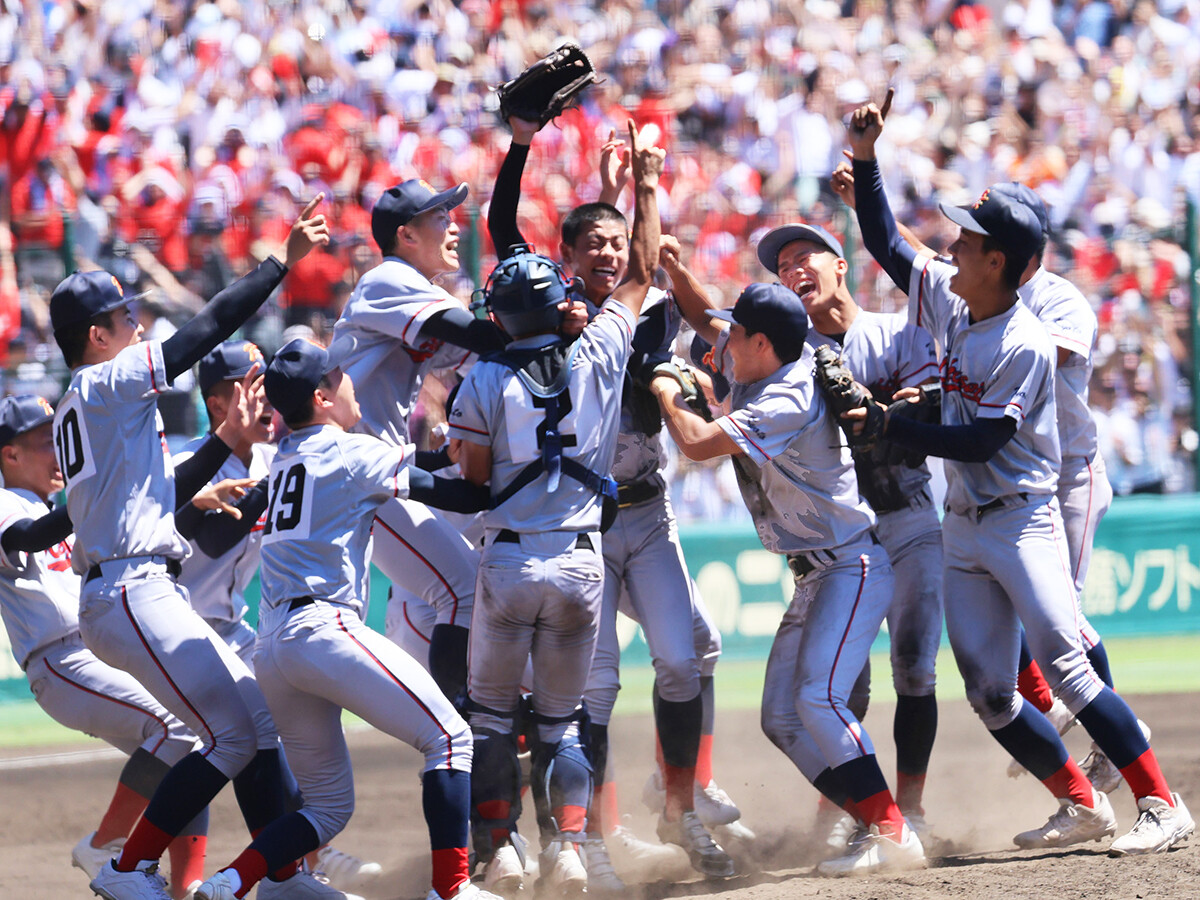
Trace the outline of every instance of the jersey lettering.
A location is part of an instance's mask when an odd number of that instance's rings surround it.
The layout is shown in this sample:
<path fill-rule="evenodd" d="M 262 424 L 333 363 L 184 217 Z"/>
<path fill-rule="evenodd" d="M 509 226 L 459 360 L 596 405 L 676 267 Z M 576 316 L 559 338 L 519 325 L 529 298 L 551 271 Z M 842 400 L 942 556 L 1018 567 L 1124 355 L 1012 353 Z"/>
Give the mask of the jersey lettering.
<path fill-rule="evenodd" d="M 302 462 L 296 462 L 286 470 L 277 471 L 271 484 L 270 499 L 263 531 L 263 544 L 282 539 L 305 539 L 309 537 L 311 513 L 311 503 L 305 503 L 312 498 L 311 477 Z"/>

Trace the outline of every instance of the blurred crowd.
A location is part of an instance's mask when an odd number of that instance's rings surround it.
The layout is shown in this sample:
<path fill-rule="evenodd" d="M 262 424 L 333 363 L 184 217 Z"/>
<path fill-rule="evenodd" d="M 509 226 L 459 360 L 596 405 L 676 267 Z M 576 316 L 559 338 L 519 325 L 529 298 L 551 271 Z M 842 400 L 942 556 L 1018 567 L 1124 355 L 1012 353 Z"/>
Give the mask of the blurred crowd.
<path fill-rule="evenodd" d="M 80 0 L 34 3 L 0 0 L 0 353 L 5 393 L 28 388 L 57 396 L 64 376 L 47 327 L 48 293 L 67 270 L 99 264 L 134 291 L 150 290 L 142 313 L 160 335 L 278 244 L 302 201 L 323 190 L 336 241 L 296 267 L 248 335 L 271 351 L 288 327 L 327 330 L 360 274 L 379 260 L 369 229 L 372 203 L 389 184 L 418 175 L 439 187 L 466 180 L 472 197 L 460 210 L 465 264 L 451 290 L 467 297 L 495 259 L 481 223 L 509 135 L 497 116 L 493 88 L 567 37 L 582 43 L 604 80 L 534 142 L 523 197 L 521 229 L 540 249 L 554 253 L 561 214 L 600 192 L 595 169 L 601 144 L 630 117 L 659 126 L 668 157 L 660 204 L 666 229 L 681 238 L 689 266 L 718 298 L 731 299 L 746 282 L 765 278 L 752 249 L 763 230 L 798 216 L 827 225 L 858 247 L 852 220 L 830 191 L 828 177 L 841 158 L 845 113 L 893 87 L 897 94 L 878 150 L 895 211 L 929 246 L 945 247 L 952 236 L 936 202 L 965 202 L 994 180 L 1023 180 L 1050 203 L 1054 232 L 1050 263 L 1090 297 L 1101 323 L 1092 396 L 1113 483 L 1120 493 L 1193 489 L 1192 338 L 1185 205 L 1200 200 L 1200 0 L 808 0 L 804 4 L 769 0 L 244 0 Z M 740 507 L 726 473 L 682 465 L 676 497 L 684 521 Z M 904 300 L 860 249 L 855 251 L 856 292 L 867 309 L 899 309 Z M 200 427 L 181 398 L 177 431 Z"/>

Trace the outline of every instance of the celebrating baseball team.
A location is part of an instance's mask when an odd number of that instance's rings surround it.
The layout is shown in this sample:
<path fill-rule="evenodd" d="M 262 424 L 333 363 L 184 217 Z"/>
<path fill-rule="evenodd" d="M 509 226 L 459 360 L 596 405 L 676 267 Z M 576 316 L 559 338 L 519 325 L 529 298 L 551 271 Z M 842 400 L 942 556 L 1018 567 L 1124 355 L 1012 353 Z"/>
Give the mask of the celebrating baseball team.
<path fill-rule="evenodd" d="M 666 437 L 693 461 L 729 457 L 764 549 L 785 557 L 796 584 L 766 664 L 761 728 L 818 792 L 813 802 L 828 852 L 818 874 L 844 876 L 925 868 L 931 831 L 922 798 L 938 722 L 935 663 L 944 625 L 971 706 L 1020 773 L 1032 773 L 1057 802 L 1045 824 L 1014 835 L 1021 849 L 1105 841 L 1112 857 L 1167 852 L 1196 827 L 1149 746 L 1150 731 L 1115 690 L 1103 644 L 1078 605 L 1096 525 L 1112 499 L 1086 398 L 1097 318 L 1077 288 L 1041 266 L 1049 216 L 1037 194 L 1017 182 L 983 186 L 974 205 L 941 208 L 960 233 L 943 259 L 892 217 L 875 151 L 892 97 L 851 114 L 847 160 L 833 174 L 833 189 L 855 213 L 865 247 L 908 299 L 908 314 L 872 314 L 855 304 L 841 240 L 820 226 L 795 221 L 768 231 L 756 248 L 765 275 L 720 309 L 685 265 L 686 247 L 659 229 L 658 184 L 666 153 L 631 120 L 596 160 L 601 198 L 565 213 L 555 254 L 536 252 L 516 225 L 531 142 L 594 77 L 581 50 L 567 48 L 567 82 L 547 87 L 544 61 L 501 89 L 501 111 L 513 133 L 486 218 L 499 261 L 469 306 L 437 284 L 459 268 L 457 209 L 470 188 L 405 181 L 383 192 L 370 216 L 382 262 L 359 279 L 327 346 L 293 339 L 267 361 L 255 345 L 233 337 L 303 256 L 332 237 L 317 195 L 297 218 L 282 246 L 165 340 L 145 340 L 118 279 L 103 271 L 72 273 L 52 293 L 49 315 L 72 381 L 55 409 L 37 395 L 9 396 L 0 405 L 0 601 L 11 644 L 40 706 L 60 723 L 102 738 L 129 755 L 102 821 L 70 851 L 96 895 L 111 900 L 275 898 L 347 899 L 377 887 L 383 868 L 333 844 L 353 815 L 356 796 L 342 710 L 420 751 L 433 899 L 626 894 L 628 885 L 662 877 L 724 879 L 739 869 L 722 845 L 754 838 L 713 776 L 714 674 L 722 643 L 683 557 L 664 477 Z M 619 688 L 618 611 L 641 625 L 653 664 L 657 768 L 643 794 L 659 813 L 656 841 L 633 834 L 618 810 L 608 728 Z M 890 786 L 866 729 L 871 647 L 886 619 L 895 691 L 896 781 Z M 211 430 L 171 457 L 155 397 L 195 366 Z M 208 805 L 231 780 L 249 839 L 234 860 L 207 859 Z M 417 448 L 408 422 L 432 373 L 454 377 L 442 446 Z M 386 635 L 365 625 L 370 564 L 391 581 Z M 1094 739 L 1091 756 L 1077 764 L 1060 738 L 1076 722 Z M 1126 783 L 1140 815 L 1119 827 L 1107 794 Z M 945 510 L 936 508 L 927 457 L 945 460 Z M 262 581 L 256 630 L 243 619 L 254 575 Z M 535 812 L 537 848 L 517 831 L 526 798 Z M 626 188 L 632 191 L 632 223 L 617 207 Z"/>

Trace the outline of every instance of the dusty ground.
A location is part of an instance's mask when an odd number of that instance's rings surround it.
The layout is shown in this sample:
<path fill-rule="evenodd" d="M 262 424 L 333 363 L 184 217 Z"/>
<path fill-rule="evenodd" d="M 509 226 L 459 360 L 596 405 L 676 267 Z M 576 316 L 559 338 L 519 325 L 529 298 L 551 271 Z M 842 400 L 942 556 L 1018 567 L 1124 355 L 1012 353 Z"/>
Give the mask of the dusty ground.
<path fill-rule="evenodd" d="M 811 833 L 815 794 L 760 733 L 754 712 L 725 713 L 718 721 L 717 778 L 744 810 L 743 820 L 760 835 L 751 847 L 731 846 L 741 874 L 727 881 L 645 886 L 639 889 L 647 900 L 669 897 L 716 895 L 732 900 L 819 897 L 828 900 L 923 900 L 929 898 L 1098 900 L 1110 898 L 1192 898 L 1200 896 L 1200 838 L 1162 857 L 1109 860 L 1101 843 L 1055 852 L 1014 851 L 1010 836 L 1041 823 L 1054 808 L 1054 801 L 1031 778 L 1007 779 L 1004 756 L 961 700 L 944 703 L 928 788 L 927 814 L 936 836 L 929 870 L 902 876 L 836 881 L 816 877 Z M 116 757 L 55 765 L 44 762 L 16 769 L 0 764 L 4 819 L 0 823 L 0 899 L 62 900 L 90 897 L 83 874 L 69 866 L 70 846 L 95 827 L 122 763 Z M 422 898 L 427 888 L 426 838 L 419 804 L 418 755 L 378 733 L 363 730 L 350 736 L 357 777 L 358 811 L 337 846 L 385 864 L 386 874 L 368 900 Z M 1154 729 L 1154 745 L 1172 785 L 1200 812 L 1200 726 L 1195 696 L 1136 697 L 1135 709 Z M 649 719 L 628 716 L 614 722 L 624 807 L 640 835 L 653 835 L 653 822 L 637 798 L 654 754 Z M 214 867 L 230 860 L 245 840 L 230 792 L 225 791 L 214 806 L 209 857 Z M 879 704 L 865 723 L 879 738 L 881 758 L 890 771 L 890 707 Z M 1132 824 L 1136 812 L 1127 789 L 1112 795 L 1122 832 Z M 1082 756 L 1086 737 L 1077 729 L 1067 736 L 1068 745 Z M 21 749 L 0 756 L 40 756 L 63 748 Z"/>

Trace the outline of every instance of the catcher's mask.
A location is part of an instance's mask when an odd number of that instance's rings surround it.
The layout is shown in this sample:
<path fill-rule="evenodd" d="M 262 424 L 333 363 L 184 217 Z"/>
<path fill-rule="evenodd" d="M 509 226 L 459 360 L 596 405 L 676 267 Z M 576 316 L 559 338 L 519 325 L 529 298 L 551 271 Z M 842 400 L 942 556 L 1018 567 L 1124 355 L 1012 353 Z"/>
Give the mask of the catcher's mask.
<path fill-rule="evenodd" d="M 517 252 L 503 260 L 493 269 L 483 289 L 475 292 L 471 309 L 487 308 L 495 321 L 511 336 L 515 337 L 557 330 L 563 321 L 564 313 L 558 305 L 568 299 L 571 284 L 557 263 L 545 256 L 534 252 L 526 245 L 519 245 Z"/>

